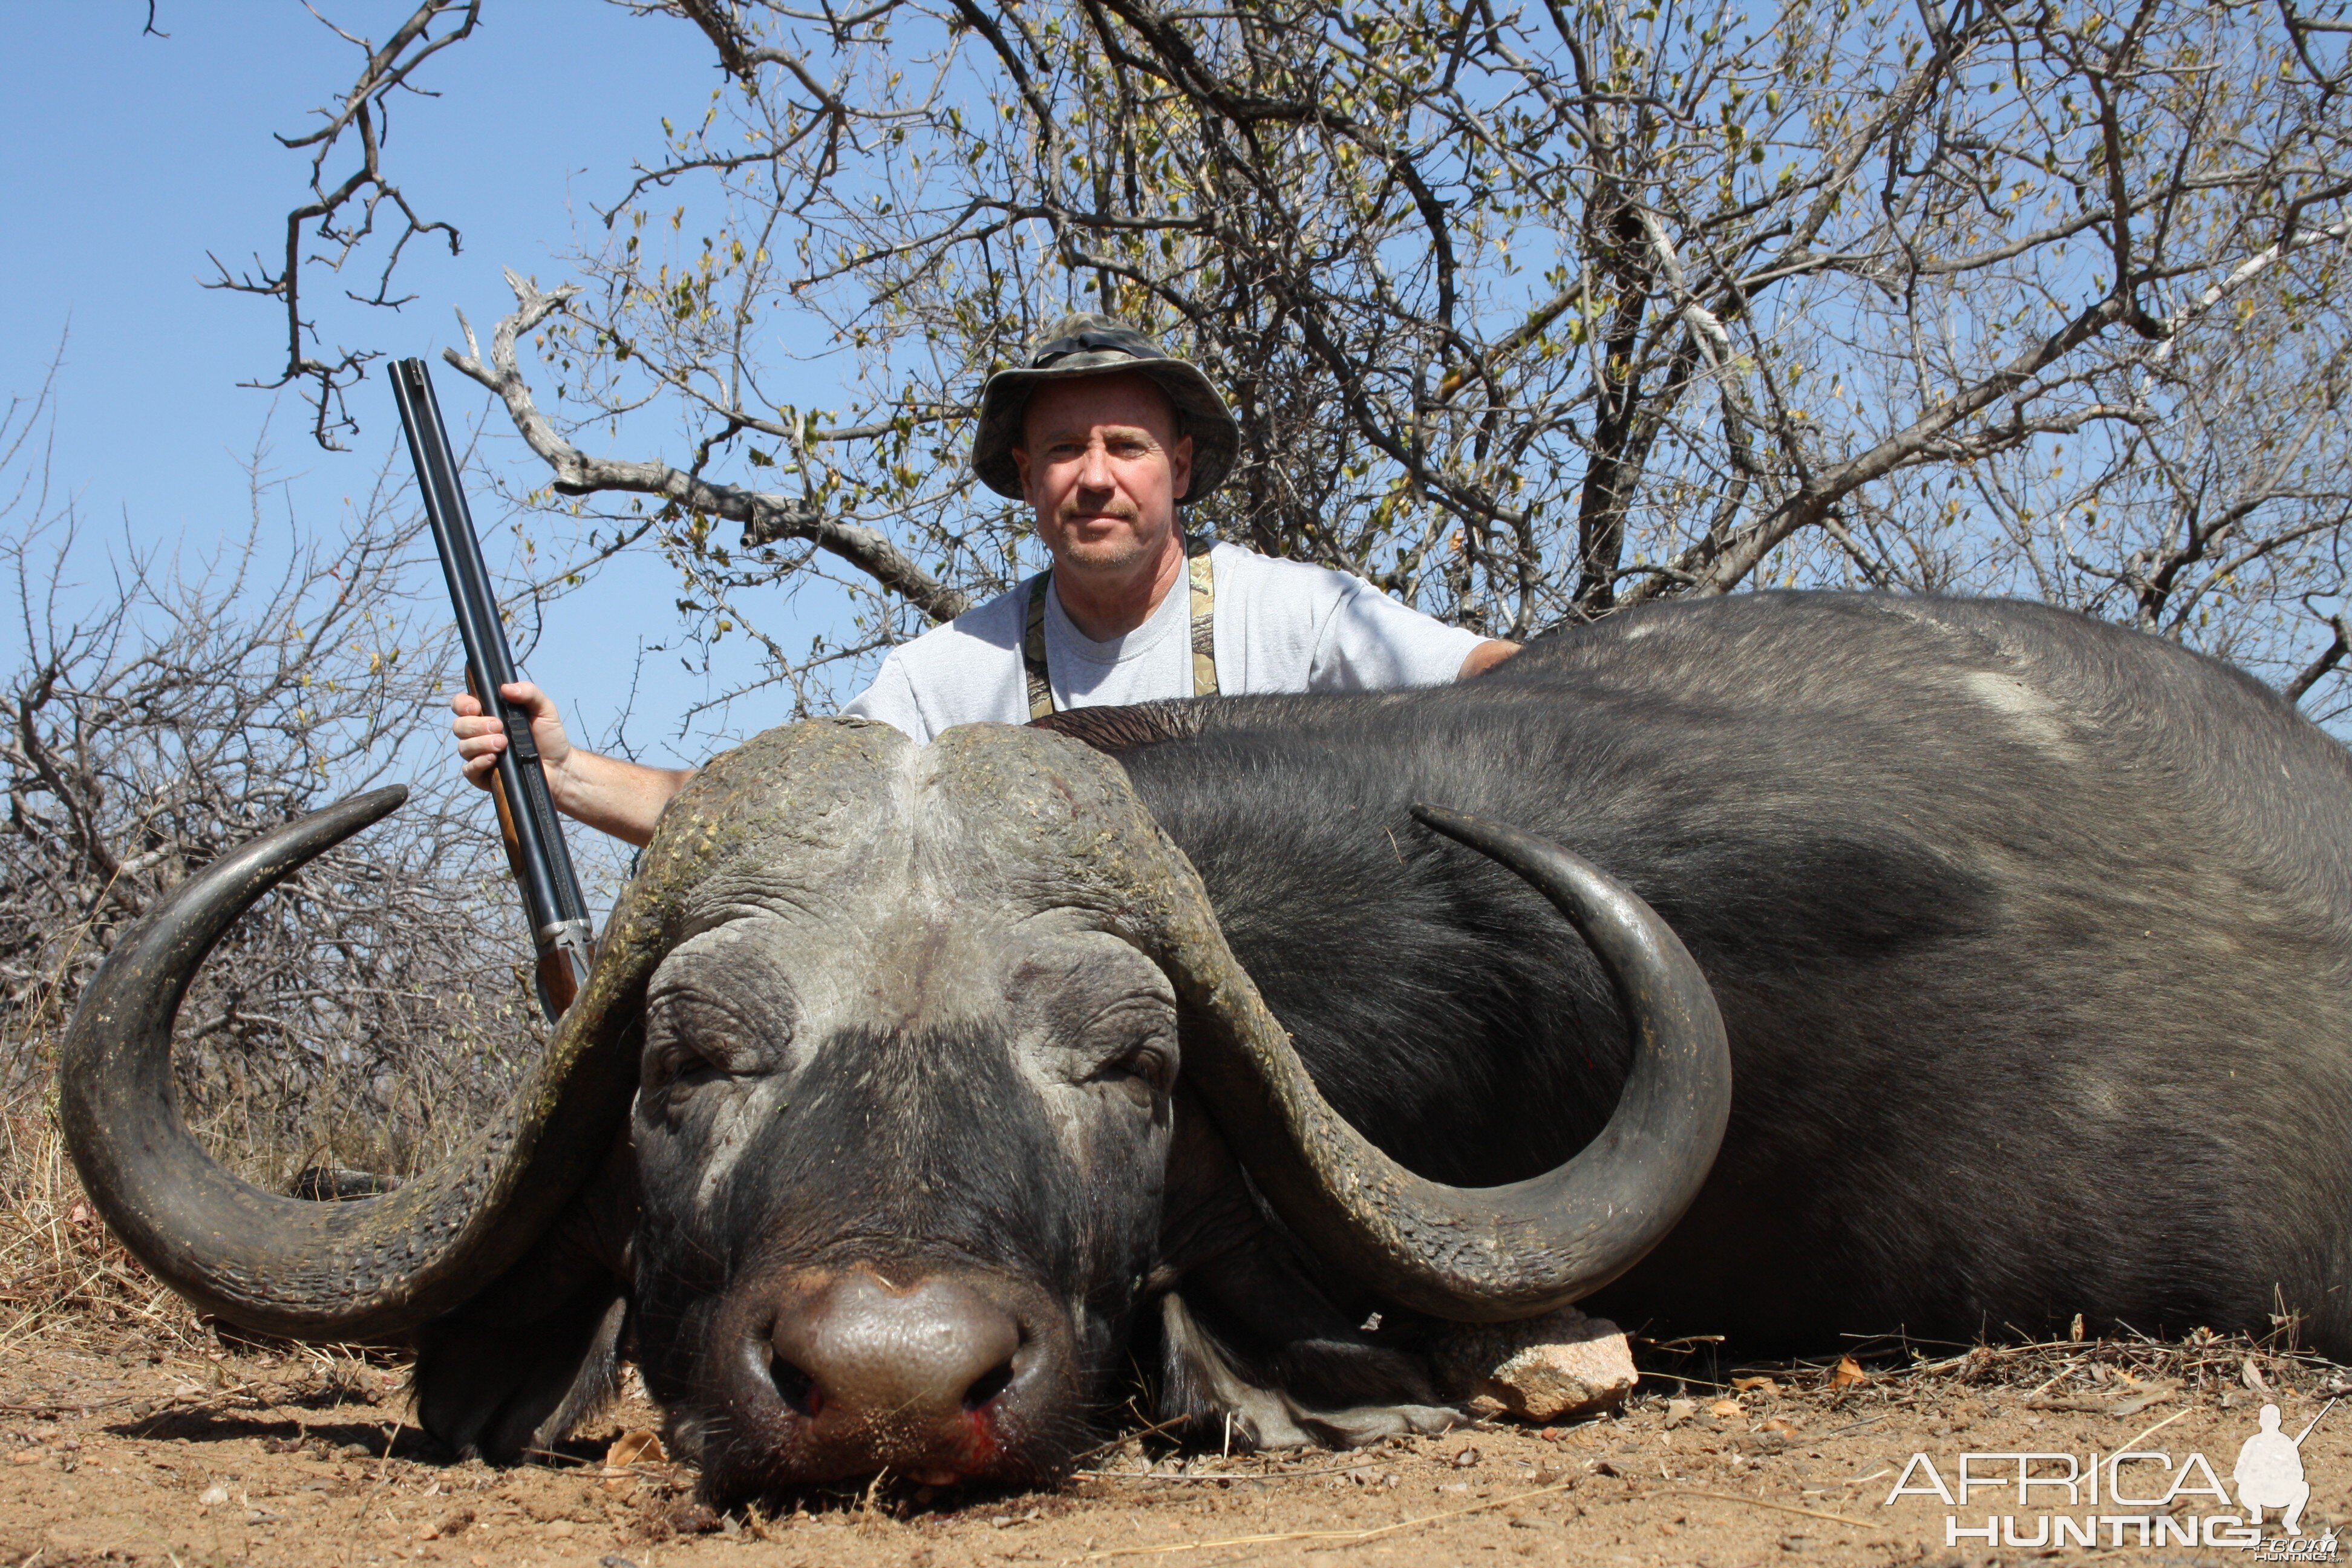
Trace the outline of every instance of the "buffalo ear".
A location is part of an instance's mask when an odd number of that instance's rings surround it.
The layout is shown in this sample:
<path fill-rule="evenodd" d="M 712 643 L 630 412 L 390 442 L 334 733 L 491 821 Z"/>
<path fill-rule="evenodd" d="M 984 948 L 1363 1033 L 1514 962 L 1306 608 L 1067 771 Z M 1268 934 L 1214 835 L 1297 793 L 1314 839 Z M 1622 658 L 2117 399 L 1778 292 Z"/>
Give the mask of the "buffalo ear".
<path fill-rule="evenodd" d="M 1301 1346 L 1257 1347 L 1267 1363 L 1260 1365 L 1202 1321 L 1181 1292 L 1171 1291 L 1160 1298 L 1160 1372 L 1155 1416 L 1163 1426 L 1181 1426 L 1195 1444 L 1229 1443 L 1245 1450 L 1290 1448 L 1314 1444 L 1337 1449 L 1359 1447 L 1400 1435 L 1437 1435 L 1466 1422 L 1463 1411 L 1433 1402 L 1424 1373 L 1408 1356 L 1376 1347 L 1332 1340 L 1314 1348 L 1326 1353 L 1300 1358 Z M 1302 1360 L 1324 1362 L 1310 1370 Z"/>
<path fill-rule="evenodd" d="M 620 1387 L 620 1352 L 627 1305 L 625 1288 L 617 1279 L 603 1275 L 588 1282 L 551 1311 L 524 1324 L 450 1315 L 420 1329 L 414 1385 L 419 1424 L 433 1438 L 461 1457 L 479 1457 L 495 1465 L 510 1465 L 547 1452 L 614 1400 Z"/>
<path fill-rule="evenodd" d="M 1282 1448 L 1312 1442 L 1347 1448 L 1402 1433 L 1442 1431 L 1463 1421 L 1462 1413 L 1441 1403 L 1426 1365 L 1418 1356 L 1377 1342 L 1356 1325 L 1370 1307 L 1352 1296 L 1335 1301 L 1326 1287 L 1347 1284 L 1297 1254 L 1291 1240 L 1271 1225 L 1219 1129 L 1194 1095 L 1178 1087 L 1160 1248 L 1161 1262 L 1149 1289 L 1160 1290 L 1156 1420 L 1182 1427 L 1186 1439 L 1204 1446 L 1237 1442 L 1244 1448 Z"/>
<path fill-rule="evenodd" d="M 1087 708 L 1061 710 L 1032 721 L 1031 727 L 1053 731 L 1111 755 L 1167 741 L 1189 738 L 1202 731 L 1212 702 L 1208 700 L 1171 700 L 1122 707 Z"/>
<path fill-rule="evenodd" d="M 525 1257 L 463 1305 L 418 1328 L 413 1384 L 419 1424 L 432 1439 L 458 1455 L 509 1465 L 549 1450 L 614 1400 L 618 1392 L 629 1301 L 630 1241 L 635 1222 L 634 1156 L 625 1132 L 616 1140 L 599 1170 Z"/>

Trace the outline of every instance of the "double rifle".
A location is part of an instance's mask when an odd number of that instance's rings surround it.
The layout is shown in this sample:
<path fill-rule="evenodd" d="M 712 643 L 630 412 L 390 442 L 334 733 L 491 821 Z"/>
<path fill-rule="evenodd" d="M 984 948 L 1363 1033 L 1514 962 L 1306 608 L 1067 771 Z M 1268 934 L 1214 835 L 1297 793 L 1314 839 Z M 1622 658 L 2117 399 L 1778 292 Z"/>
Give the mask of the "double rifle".
<path fill-rule="evenodd" d="M 501 725 L 508 743 L 499 755 L 490 784 L 507 858 L 523 900 L 537 954 L 536 990 L 550 1022 L 560 1019 L 584 984 L 593 960 L 592 928 L 579 880 L 569 854 L 526 713 L 504 699 L 501 688 L 519 678 L 458 478 L 458 470 L 424 360 L 410 358 L 394 363 L 392 384 L 466 653 L 468 687 L 487 714 Z"/>

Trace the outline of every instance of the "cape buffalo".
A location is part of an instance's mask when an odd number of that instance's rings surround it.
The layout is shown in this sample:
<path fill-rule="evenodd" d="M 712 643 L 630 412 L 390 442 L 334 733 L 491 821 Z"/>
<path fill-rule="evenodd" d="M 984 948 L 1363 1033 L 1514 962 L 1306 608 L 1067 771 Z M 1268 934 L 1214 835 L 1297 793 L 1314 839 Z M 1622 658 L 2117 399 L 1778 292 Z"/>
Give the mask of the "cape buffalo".
<path fill-rule="evenodd" d="M 1742 1353 L 1824 1348 L 1843 1331 L 2033 1334 L 2080 1311 L 2095 1328 L 2266 1330 L 2283 1307 L 2330 1353 L 2352 1352 L 2351 765 L 2343 749 L 2250 677 L 2164 642 L 2033 605 L 1859 595 L 1759 595 L 1646 609 L 1543 638 L 1495 674 L 1443 690 L 1178 703 L 950 731 L 927 749 L 855 720 L 787 726 L 717 760 L 668 810 L 536 1081 L 468 1155 L 381 1198 L 309 1204 L 247 1187 L 205 1158 L 173 1107 L 168 1039 L 177 999 L 209 946 L 262 889 L 397 804 L 394 792 L 352 801 L 269 835 L 194 879 L 121 942 L 81 1004 L 64 1063 L 63 1119 L 89 1192 L 128 1246 L 200 1308 L 257 1329 L 325 1338 L 415 1336 L 421 1422 L 454 1447 L 503 1458 L 561 1436 L 634 1356 L 714 1498 L 884 1468 L 929 1480 L 1051 1478 L 1077 1448 L 1135 1346 L 1155 1360 L 1161 1412 L 1253 1443 L 1349 1442 L 1450 1418 L 1423 1352 L 1441 1321 L 1521 1317 L 1588 1295 L 1622 1321 L 1727 1335 Z"/>

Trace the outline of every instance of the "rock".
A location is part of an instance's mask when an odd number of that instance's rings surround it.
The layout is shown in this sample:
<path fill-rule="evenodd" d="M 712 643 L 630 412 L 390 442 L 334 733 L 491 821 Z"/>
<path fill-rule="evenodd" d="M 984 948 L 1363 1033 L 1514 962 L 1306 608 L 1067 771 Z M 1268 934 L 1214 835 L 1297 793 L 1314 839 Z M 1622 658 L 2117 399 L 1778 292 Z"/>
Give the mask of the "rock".
<path fill-rule="evenodd" d="M 1509 1323 L 1453 1325 L 1434 1346 L 1433 1359 L 1450 1396 L 1465 1400 L 1481 1414 L 1506 1414 L 1538 1424 L 1615 1407 L 1633 1391 L 1638 1380 L 1625 1336 L 1610 1321 L 1589 1318 L 1571 1307 L 1538 1318 Z"/>
<path fill-rule="evenodd" d="M 460 1507 L 446 1514 L 422 1533 L 419 1539 L 428 1541 L 449 1539 L 460 1533 L 475 1521 L 476 1516 L 475 1510 L 467 1507 Z"/>

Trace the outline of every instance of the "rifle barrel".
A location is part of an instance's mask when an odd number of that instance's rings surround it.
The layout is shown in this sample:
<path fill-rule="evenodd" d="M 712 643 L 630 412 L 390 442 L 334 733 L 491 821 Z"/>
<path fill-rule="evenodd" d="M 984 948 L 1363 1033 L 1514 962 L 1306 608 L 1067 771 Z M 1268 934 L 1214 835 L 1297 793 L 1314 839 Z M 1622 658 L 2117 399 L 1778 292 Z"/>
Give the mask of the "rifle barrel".
<path fill-rule="evenodd" d="M 584 981 L 592 956 L 585 903 L 525 711 L 503 699 L 501 688 L 519 679 L 425 363 L 413 358 L 395 362 L 390 376 L 467 658 L 468 683 L 486 713 L 499 723 L 509 742 L 498 758 L 492 785 L 509 865 L 521 891 L 538 959 L 538 989 L 551 1022 L 562 1016 Z"/>

